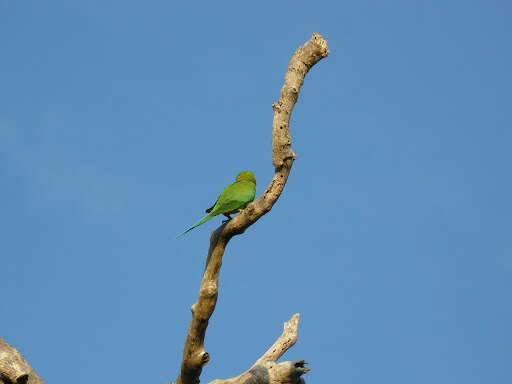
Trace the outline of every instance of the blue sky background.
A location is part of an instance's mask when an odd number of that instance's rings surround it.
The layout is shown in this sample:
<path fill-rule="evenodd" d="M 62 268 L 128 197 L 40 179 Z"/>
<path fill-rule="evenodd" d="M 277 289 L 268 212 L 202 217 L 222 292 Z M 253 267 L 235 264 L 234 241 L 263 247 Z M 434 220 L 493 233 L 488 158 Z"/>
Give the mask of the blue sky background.
<path fill-rule="evenodd" d="M 284 321 L 301 312 L 299 341 L 284 357 L 309 361 L 308 383 L 511 383 L 512 329 L 512 218 L 511 6 L 505 1 L 212 2 L 50 1 L 0 1 L 0 178 L 1 336 L 20 350 L 47 383 L 160 383 L 177 378 L 191 305 L 196 299 L 210 233 L 221 221 L 213 220 L 176 241 L 173 237 L 195 221 L 239 171 L 250 168 L 256 175 L 260 194 L 271 179 L 271 104 L 277 100 L 288 60 L 295 49 L 318 31 L 327 39 L 332 54 L 309 73 L 290 123 L 295 151 L 299 155 L 283 195 L 271 212 L 228 246 L 222 271 L 218 304 L 207 332 L 206 347 L 213 357 L 202 374 L 202 382 L 234 376 L 247 369 L 279 335 Z"/>

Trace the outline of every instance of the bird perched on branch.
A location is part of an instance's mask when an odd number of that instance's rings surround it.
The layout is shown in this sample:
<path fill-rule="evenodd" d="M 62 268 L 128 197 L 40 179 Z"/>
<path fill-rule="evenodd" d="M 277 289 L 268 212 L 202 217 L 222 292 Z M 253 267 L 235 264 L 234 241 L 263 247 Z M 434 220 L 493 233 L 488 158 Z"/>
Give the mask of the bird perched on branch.
<path fill-rule="evenodd" d="M 223 213 L 230 221 L 231 219 L 230 215 L 238 212 L 245 208 L 247 204 L 253 201 L 255 197 L 256 187 L 256 180 L 253 173 L 247 170 L 238 173 L 235 182 L 224 188 L 212 207 L 208 208 L 206 211 L 208 214 L 192 226 L 182 233 L 175 237 L 178 237 L 183 235 L 198 226 L 218 215 Z"/>

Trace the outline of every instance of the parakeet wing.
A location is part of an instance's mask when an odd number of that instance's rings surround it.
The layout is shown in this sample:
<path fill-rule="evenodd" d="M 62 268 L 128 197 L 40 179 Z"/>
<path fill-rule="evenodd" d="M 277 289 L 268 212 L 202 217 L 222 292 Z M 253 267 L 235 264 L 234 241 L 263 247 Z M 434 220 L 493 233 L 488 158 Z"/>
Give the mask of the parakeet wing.
<path fill-rule="evenodd" d="M 219 196 L 215 205 L 210 213 L 212 216 L 232 211 L 245 206 L 249 202 L 254 200 L 255 194 L 255 185 L 252 183 L 244 181 L 240 181 L 232 184 L 225 188 Z"/>
<path fill-rule="evenodd" d="M 213 205 L 205 210 L 206 213 L 210 213 L 213 209 L 217 203 L 218 199 L 213 203 Z"/>

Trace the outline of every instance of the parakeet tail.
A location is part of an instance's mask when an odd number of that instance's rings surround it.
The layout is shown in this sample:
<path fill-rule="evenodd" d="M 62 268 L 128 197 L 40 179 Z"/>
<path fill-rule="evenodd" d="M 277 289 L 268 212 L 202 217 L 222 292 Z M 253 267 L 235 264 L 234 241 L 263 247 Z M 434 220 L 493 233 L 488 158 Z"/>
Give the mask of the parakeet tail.
<path fill-rule="evenodd" d="M 195 224 L 182 233 L 176 236 L 176 238 L 177 238 L 185 234 L 190 231 L 196 227 L 213 218 L 214 217 L 209 215 L 211 214 L 208 214 Z"/>

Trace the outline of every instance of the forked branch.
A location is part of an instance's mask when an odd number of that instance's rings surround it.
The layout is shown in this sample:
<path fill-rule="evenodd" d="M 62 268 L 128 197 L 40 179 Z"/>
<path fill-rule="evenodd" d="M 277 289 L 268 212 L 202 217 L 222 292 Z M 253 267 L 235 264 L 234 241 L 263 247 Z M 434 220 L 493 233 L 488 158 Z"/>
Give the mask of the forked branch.
<path fill-rule="evenodd" d="M 301 375 L 309 371 L 305 366 L 306 362 L 304 360 L 290 361 L 280 363 L 276 363 L 277 359 L 296 343 L 298 335 L 298 326 L 299 314 L 295 314 L 289 321 L 284 323 L 284 328 L 282 334 L 263 356 L 259 358 L 253 366 L 247 371 L 236 377 L 225 380 L 215 380 L 209 384 L 245 384 L 249 383 L 253 384 L 284 383 L 298 383 Z"/>

